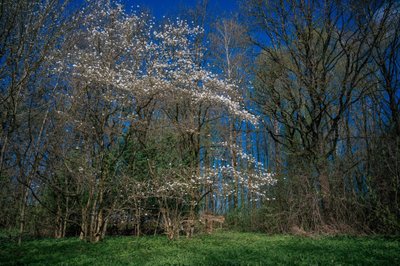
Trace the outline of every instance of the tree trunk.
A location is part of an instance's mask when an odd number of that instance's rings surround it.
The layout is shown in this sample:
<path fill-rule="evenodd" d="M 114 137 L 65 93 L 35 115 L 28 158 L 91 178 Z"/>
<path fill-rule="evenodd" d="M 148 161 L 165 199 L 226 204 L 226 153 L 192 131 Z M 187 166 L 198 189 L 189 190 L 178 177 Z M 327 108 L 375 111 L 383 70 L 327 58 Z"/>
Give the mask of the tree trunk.
<path fill-rule="evenodd" d="M 19 224 L 19 232 L 18 241 L 18 245 L 21 245 L 22 241 L 23 233 L 24 233 L 25 225 L 26 206 L 29 194 L 29 192 L 27 188 L 23 187 L 23 195 L 20 209 Z"/>

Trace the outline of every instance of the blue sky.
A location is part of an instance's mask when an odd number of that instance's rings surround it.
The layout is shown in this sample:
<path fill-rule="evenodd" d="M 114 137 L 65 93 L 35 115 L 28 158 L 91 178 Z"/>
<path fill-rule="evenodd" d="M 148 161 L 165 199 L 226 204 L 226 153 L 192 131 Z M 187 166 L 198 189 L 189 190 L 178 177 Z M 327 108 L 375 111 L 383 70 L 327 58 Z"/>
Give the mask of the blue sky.
<path fill-rule="evenodd" d="M 150 9 L 154 16 L 159 18 L 166 14 L 166 16 L 175 14 L 184 7 L 192 7 L 196 6 L 197 0 L 121 0 L 121 1 L 129 11 L 132 6 L 135 10 L 137 5 L 141 7 L 145 7 Z M 209 0 L 209 11 L 215 14 L 220 14 L 233 12 L 237 11 L 238 7 L 237 0 Z"/>

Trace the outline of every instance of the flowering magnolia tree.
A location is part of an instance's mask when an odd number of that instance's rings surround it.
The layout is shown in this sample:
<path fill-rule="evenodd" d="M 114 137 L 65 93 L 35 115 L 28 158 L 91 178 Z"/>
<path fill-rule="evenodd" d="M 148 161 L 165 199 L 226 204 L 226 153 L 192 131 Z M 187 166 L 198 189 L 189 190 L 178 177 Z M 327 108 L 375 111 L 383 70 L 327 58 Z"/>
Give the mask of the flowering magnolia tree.
<path fill-rule="evenodd" d="M 211 71 L 205 62 L 204 54 L 205 49 L 195 41 L 204 31 L 201 27 L 193 26 L 182 19 L 170 20 L 158 25 L 147 13 L 125 13 L 121 5 L 112 5 L 101 1 L 81 15 L 85 17 L 81 29 L 67 39 L 59 61 L 55 65 L 55 73 L 64 76 L 72 88 L 66 92 L 66 110 L 58 110 L 58 116 L 65 116 L 65 127 L 81 140 L 76 147 L 86 159 L 86 165 L 80 166 L 78 171 L 85 196 L 80 200 L 81 212 L 81 238 L 96 242 L 104 237 L 108 224 L 117 210 L 122 210 L 127 203 L 132 210 L 138 225 L 149 200 L 158 208 L 163 220 L 165 232 L 172 238 L 179 234 L 179 225 L 182 219 L 194 220 L 205 195 L 215 193 L 222 195 L 227 193 L 231 175 L 240 176 L 240 182 L 247 185 L 247 191 L 261 196 L 263 187 L 272 183 L 272 177 L 263 175 L 261 171 L 243 174 L 234 168 L 211 168 L 201 166 L 201 150 L 208 149 L 212 142 L 208 133 L 211 122 L 225 116 L 233 116 L 237 119 L 256 124 L 258 118 L 244 109 L 241 93 L 234 80 L 222 78 Z M 137 187 L 148 187 L 139 193 Z M 166 146 L 161 146 L 160 141 L 167 141 Z M 179 155 L 169 157 L 168 152 Z M 159 154 L 164 154 L 163 158 L 157 159 Z M 121 194 L 125 195 L 125 200 L 121 200 Z"/>

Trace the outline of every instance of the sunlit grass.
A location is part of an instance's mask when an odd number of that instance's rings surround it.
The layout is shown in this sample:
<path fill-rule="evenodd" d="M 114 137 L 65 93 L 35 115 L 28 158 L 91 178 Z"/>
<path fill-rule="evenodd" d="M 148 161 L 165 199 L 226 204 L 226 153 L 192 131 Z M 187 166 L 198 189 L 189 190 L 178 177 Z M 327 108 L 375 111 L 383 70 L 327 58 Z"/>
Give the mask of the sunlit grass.
<path fill-rule="evenodd" d="M 147 237 L 111 237 L 102 242 L 95 244 L 86 243 L 74 238 L 59 240 L 51 239 L 27 241 L 20 248 L 13 243 L 4 244 L 0 245 L 0 265 L 18 265 L 22 264 L 53 265 L 61 264 L 66 265 L 202 265 L 275 265 L 279 264 L 308 265 L 400 265 L 400 238 L 370 237 L 321 237 L 317 239 L 288 236 L 270 236 L 252 233 L 220 232 L 213 235 L 202 235 L 189 239 L 182 238 L 176 241 L 168 241 L 165 236 Z"/>

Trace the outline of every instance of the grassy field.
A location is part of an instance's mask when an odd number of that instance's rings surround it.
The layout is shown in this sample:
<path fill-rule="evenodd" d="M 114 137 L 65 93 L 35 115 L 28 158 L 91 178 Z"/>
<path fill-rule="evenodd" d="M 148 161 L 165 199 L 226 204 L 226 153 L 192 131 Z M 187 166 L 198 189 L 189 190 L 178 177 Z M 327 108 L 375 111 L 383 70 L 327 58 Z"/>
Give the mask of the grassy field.
<path fill-rule="evenodd" d="M 220 232 L 210 236 L 202 235 L 189 239 L 182 238 L 171 242 L 162 236 L 137 238 L 133 237 L 113 237 L 96 244 L 84 243 L 75 238 L 60 240 L 50 239 L 27 241 L 20 247 L 10 243 L 0 245 L 0 265 L 19 265 L 23 264 L 38 265 L 158 265 L 280 265 L 284 264 L 299 265 L 400 265 L 400 239 L 377 237 L 322 237 L 315 239 L 290 236 L 270 236 L 252 233 Z"/>

